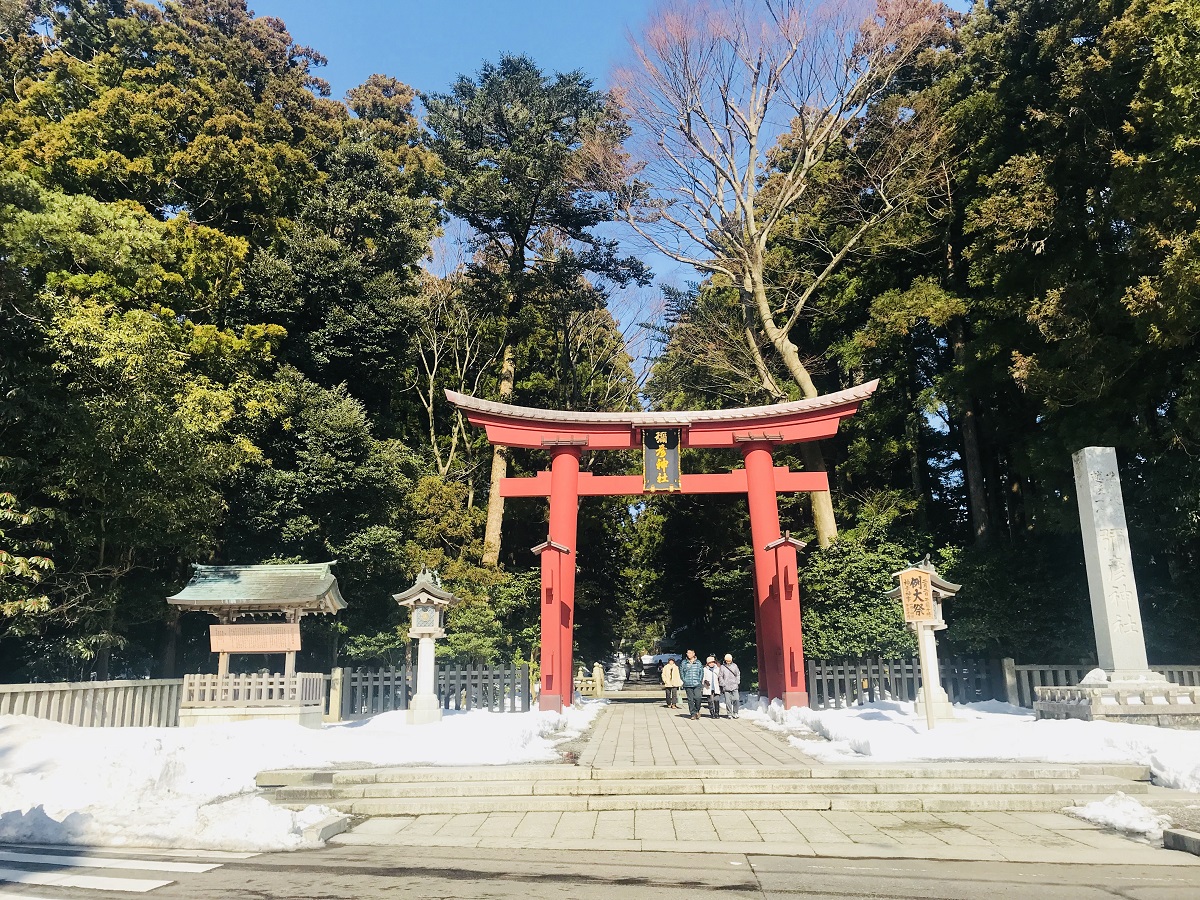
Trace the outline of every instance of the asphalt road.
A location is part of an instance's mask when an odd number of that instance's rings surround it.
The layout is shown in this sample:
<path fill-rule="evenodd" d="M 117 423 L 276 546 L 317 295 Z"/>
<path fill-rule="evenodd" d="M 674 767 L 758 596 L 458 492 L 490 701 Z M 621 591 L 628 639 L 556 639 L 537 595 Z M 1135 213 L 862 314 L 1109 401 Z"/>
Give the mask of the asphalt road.
<path fill-rule="evenodd" d="M 173 875 L 175 882 L 142 895 L 159 900 L 229 900 L 233 898 L 268 898 L 272 900 L 374 900 L 378 898 L 452 898 L 456 900 L 555 898 L 625 900 L 652 898 L 671 900 L 710 893 L 729 898 L 865 898 L 943 900 L 1187 900 L 1200 897 L 1200 866 L 1109 866 L 1031 865 L 1017 863 L 825 859 L 752 856 L 716 852 L 693 854 L 578 852 L 568 853 L 488 850 L 408 852 L 406 848 L 356 847 L 287 854 L 272 854 L 226 862 L 212 871 Z M 135 895 L 72 888 L 0 885 L 0 898 L 43 898 L 57 900 L 114 900 Z"/>

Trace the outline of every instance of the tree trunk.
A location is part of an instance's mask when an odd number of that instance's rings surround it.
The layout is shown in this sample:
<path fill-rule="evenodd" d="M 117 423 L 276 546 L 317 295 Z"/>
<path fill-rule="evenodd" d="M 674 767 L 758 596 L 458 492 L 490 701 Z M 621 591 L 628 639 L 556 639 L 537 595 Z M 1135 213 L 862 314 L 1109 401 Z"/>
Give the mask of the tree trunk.
<path fill-rule="evenodd" d="M 161 678 L 177 678 L 178 664 L 178 643 L 181 632 L 180 619 L 180 613 L 177 607 L 171 607 L 164 625 L 164 633 L 160 651 L 159 667 Z"/>
<path fill-rule="evenodd" d="M 767 298 L 760 267 L 756 277 L 748 273 L 743 282 L 743 289 L 754 299 L 751 305 L 758 313 L 764 332 L 779 354 L 789 374 L 798 384 L 805 398 L 816 398 L 819 393 L 800 357 L 796 346 L 785 332 L 777 326 Z M 827 547 L 837 539 L 836 519 L 830 491 L 809 492 L 819 547 Z M 800 446 L 806 470 L 817 472 L 827 472 L 819 442 L 804 442 Z"/>
<path fill-rule="evenodd" d="M 964 386 L 960 399 L 961 411 L 960 420 L 962 439 L 962 460 L 967 491 L 969 512 L 976 546 L 984 547 L 991 541 L 992 531 L 984 476 L 978 420 L 974 409 L 973 396 Z M 961 370 L 965 368 L 966 354 L 964 328 L 962 320 L 956 320 L 950 324 L 949 331 L 955 364 Z"/>
<path fill-rule="evenodd" d="M 837 539 L 837 525 L 830 491 L 814 491 L 809 494 L 818 544 L 822 549 L 829 546 Z M 806 471 L 828 472 L 819 442 L 810 441 L 801 443 L 799 447 Z"/>
<path fill-rule="evenodd" d="M 990 415 L 976 411 L 980 434 L 980 455 L 985 486 L 985 497 L 991 526 L 990 531 L 993 538 L 997 535 L 997 529 L 1007 530 L 1007 513 L 1003 487 L 1008 481 L 1002 474 L 1002 461 L 994 427 Z"/>
<path fill-rule="evenodd" d="M 913 362 L 911 349 L 906 346 L 906 356 L 908 364 L 904 371 L 904 388 L 906 400 L 905 419 L 906 440 L 909 446 L 909 460 L 910 478 L 913 492 L 918 501 L 917 514 L 918 522 L 922 528 L 928 529 L 928 500 L 924 468 L 925 460 L 921 444 L 920 416 L 913 390 Z"/>
<path fill-rule="evenodd" d="M 484 567 L 494 567 L 498 566 L 501 544 L 504 504 L 504 500 L 500 493 L 500 482 L 507 475 L 508 448 L 496 444 L 493 451 L 482 563 Z M 501 402 L 510 402 L 513 394 L 515 378 L 515 348 L 510 341 L 504 347 L 498 395 Z"/>

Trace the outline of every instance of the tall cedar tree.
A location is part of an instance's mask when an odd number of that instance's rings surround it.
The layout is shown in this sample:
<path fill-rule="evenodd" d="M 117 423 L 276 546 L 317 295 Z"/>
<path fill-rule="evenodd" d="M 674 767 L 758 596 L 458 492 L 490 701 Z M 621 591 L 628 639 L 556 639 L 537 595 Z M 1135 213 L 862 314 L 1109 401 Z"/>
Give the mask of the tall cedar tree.
<path fill-rule="evenodd" d="M 596 234 L 595 226 L 614 218 L 614 210 L 605 203 L 585 161 L 602 148 L 616 148 L 627 132 L 612 100 L 579 71 L 547 76 L 526 56 L 502 56 L 498 64 L 485 64 L 474 78 L 460 77 L 449 94 L 423 95 L 430 144 L 444 164 L 447 211 L 469 224 L 475 233 L 477 251 L 470 273 L 507 330 L 500 358 L 498 398 L 511 403 L 515 387 L 518 343 L 531 326 L 527 316 L 540 303 L 595 305 L 601 297 L 583 281 L 589 275 L 622 285 L 648 279 L 646 269 L 636 258 L 620 258 L 616 241 Z M 497 489 L 508 468 L 507 448 L 495 447 L 491 469 L 484 563 L 495 566 L 499 560 L 504 502 Z"/>

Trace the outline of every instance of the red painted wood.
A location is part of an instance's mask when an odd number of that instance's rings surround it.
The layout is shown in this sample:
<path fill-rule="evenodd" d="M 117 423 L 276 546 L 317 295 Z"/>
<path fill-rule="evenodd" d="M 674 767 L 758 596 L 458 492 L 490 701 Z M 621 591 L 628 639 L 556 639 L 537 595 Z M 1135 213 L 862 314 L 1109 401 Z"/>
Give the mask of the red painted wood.
<path fill-rule="evenodd" d="M 767 544 L 781 537 L 770 443 L 744 443 L 742 448 L 748 485 L 747 495 L 750 519 L 754 567 L 757 638 L 756 643 L 759 649 L 759 693 L 769 698 L 781 697 L 783 688 L 783 653 L 778 602 L 773 598 L 774 560 L 772 552 L 765 549 Z"/>
<path fill-rule="evenodd" d="M 745 493 L 747 489 L 745 469 L 738 469 L 728 473 L 704 474 L 685 474 L 681 476 L 681 494 Z M 579 475 L 578 488 L 579 496 L 643 495 L 643 477 L 638 475 L 599 476 L 584 472 Z M 777 491 L 792 491 L 805 492 L 829 489 L 827 473 L 811 472 L 791 472 L 788 467 L 774 467 L 774 481 Z M 551 491 L 550 471 L 542 471 L 533 476 L 504 478 L 500 486 L 501 495 L 507 498 L 549 496 Z"/>
<path fill-rule="evenodd" d="M 828 438 L 836 433 L 840 420 L 855 413 L 863 401 L 855 400 L 844 404 L 812 410 L 771 415 L 734 421 L 695 422 L 681 428 L 681 448 L 734 448 L 749 437 L 766 436 L 773 443 L 801 442 Z M 550 449 L 565 442 L 574 442 L 591 450 L 619 450 L 640 449 L 640 430 L 656 426 L 613 423 L 559 423 L 552 420 L 535 421 L 466 409 L 463 413 L 473 425 L 484 427 L 491 443 L 514 447 Z M 670 422 L 670 414 L 664 413 L 664 423 Z"/>
<path fill-rule="evenodd" d="M 775 568 L 775 595 L 778 602 L 782 652 L 782 690 L 780 695 L 786 709 L 793 706 L 808 707 L 803 647 L 801 613 L 797 575 L 797 555 L 795 546 L 785 543 L 773 549 Z"/>
<path fill-rule="evenodd" d="M 578 447 L 557 447 L 552 454 L 550 484 L 549 541 L 568 548 L 568 553 L 549 548 L 542 555 L 543 598 L 541 624 L 541 644 L 543 685 L 539 700 L 540 709 L 560 711 L 573 701 L 573 637 L 574 587 L 577 556 L 577 534 L 580 451 Z M 548 594 L 553 602 L 545 602 Z M 547 574 L 552 576 L 548 585 Z"/>
<path fill-rule="evenodd" d="M 642 476 L 598 476 L 579 472 L 580 450 L 633 450 L 641 447 L 641 432 L 646 428 L 681 427 L 681 448 L 736 448 L 742 452 L 746 468 L 727 473 L 682 475 L 681 494 L 747 493 L 754 555 L 755 597 L 754 604 L 761 694 L 782 699 L 787 706 L 807 704 L 795 546 L 784 544 L 768 552 L 766 545 L 780 538 L 777 494 L 781 491 L 829 491 L 825 473 L 795 472 L 771 464 L 773 444 L 819 440 L 835 435 L 842 419 L 855 413 L 878 383 L 871 382 L 827 399 L 734 411 L 705 411 L 689 413 L 601 413 L 589 422 L 584 414 L 506 407 L 446 392 L 472 424 L 485 428 L 490 441 L 498 445 L 548 450 L 552 456 L 551 469 L 528 478 L 505 478 L 499 487 L 502 497 L 550 497 L 549 540 L 570 549 L 568 554 L 552 548 L 542 552 L 542 594 L 541 641 L 542 677 L 541 708 L 560 710 L 573 699 L 573 609 L 579 496 L 644 495 Z"/>

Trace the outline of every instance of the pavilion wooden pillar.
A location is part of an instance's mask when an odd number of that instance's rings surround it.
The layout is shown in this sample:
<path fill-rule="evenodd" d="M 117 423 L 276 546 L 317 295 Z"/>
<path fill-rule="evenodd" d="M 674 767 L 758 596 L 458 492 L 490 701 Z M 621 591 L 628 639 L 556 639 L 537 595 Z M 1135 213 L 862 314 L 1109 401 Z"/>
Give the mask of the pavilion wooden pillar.
<path fill-rule="evenodd" d="M 286 651 L 285 655 L 284 676 L 290 678 L 296 674 L 296 651 Z M 288 623 L 299 623 L 302 614 L 297 611 L 293 610 L 287 613 L 285 618 Z"/>
<path fill-rule="evenodd" d="M 559 711 L 573 702 L 573 631 L 574 593 L 577 546 L 580 447 L 576 446 L 560 446 L 552 449 L 548 543 L 537 548 L 541 551 L 541 691 L 539 697 L 539 709 Z"/>

